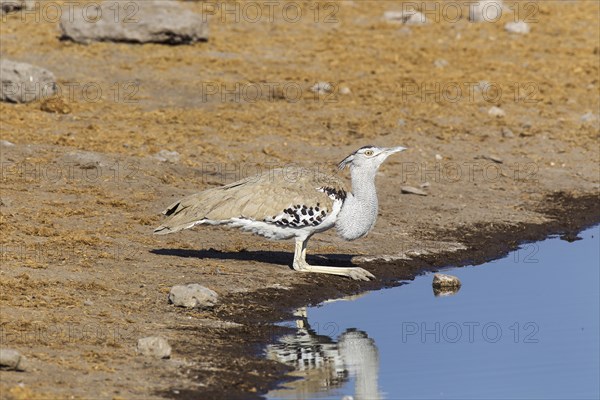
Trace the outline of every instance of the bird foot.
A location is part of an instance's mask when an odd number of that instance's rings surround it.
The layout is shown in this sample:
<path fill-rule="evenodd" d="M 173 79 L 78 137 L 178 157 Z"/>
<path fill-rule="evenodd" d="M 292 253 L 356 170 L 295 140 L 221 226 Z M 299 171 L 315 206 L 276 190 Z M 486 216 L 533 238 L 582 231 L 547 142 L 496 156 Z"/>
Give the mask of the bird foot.
<path fill-rule="evenodd" d="M 322 266 L 310 265 L 306 263 L 294 263 L 293 268 L 300 272 L 305 272 L 322 273 L 348 277 L 354 280 L 368 281 L 376 277 L 368 271 L 362 268 L 358 267 L 338 267 Z"/>
<path fill-rule="evenodd" d="M 348 276 L 353 279 L 355 280 L 359 280 L 368 281 L 372 279 L 376 279 L 374 275 L 368 271 L 362 268 L 358 267 L 355 267 L 351 268 L 347 268 L 349 269 Z"/>

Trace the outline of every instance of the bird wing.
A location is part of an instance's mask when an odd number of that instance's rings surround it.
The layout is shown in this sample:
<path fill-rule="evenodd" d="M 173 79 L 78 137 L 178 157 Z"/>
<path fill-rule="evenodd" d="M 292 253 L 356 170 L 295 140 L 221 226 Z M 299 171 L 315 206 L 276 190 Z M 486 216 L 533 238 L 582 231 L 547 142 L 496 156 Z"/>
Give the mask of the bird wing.
<path fill-rule="evenodd" d="M 172 204 L 163 212 L 168 218 L 162 225 L 155 229 L 154 233 L 161 234 L 171 233 L 192 227 L 201 220 L 220 221 L 229 220 L 233 218 L 244 218 L 262 221 L 271 218 L 281 213 L 286 209 L 295 205 L 311 207 L 319 207 L 328 214 L 331 212 L 334 199 L 345 199 L 346 193 L 343 183 L 337 178 L 314 169 L 291 167 L 277 169 L 272 169 L 225 186 L 209 189 L 199 193 L 188 196 Z"/>

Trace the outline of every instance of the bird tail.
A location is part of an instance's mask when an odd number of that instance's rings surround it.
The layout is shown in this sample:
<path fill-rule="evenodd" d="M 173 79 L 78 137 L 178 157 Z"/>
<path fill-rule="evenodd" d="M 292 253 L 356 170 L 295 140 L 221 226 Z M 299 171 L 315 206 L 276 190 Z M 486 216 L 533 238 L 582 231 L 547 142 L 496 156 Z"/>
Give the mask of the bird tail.
<path fill-rule="evenodd" d="M 154 230 L 154 234 L 162 235 L 177 232 L 181 230 L 188 229 L 200 223 L 205 218 L 201 217 L 198 217 L 198 214 L 193 212 L 192 202 L 190 198 L 185 198 L 172 204 L 161 213 L 169 218 L 161 225 Z"/>

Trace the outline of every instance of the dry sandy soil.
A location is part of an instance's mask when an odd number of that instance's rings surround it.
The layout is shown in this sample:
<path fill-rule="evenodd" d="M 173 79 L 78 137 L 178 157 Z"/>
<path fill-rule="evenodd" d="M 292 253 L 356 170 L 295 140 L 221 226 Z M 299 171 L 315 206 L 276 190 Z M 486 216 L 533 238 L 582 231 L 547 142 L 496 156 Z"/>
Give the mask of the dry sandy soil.
<path fill-rule="evenodd" d="M 497 22 L 471 24 L 464 17 L 454 22 L 443 18 L 423 26 L 398 25 L 381 19 L 386 10 L 401 10 L 401 2 L 345 1 L 327 3 L 297 2 L 303 13 L 295 24 L 281 15 L 282 2 L 272 18 L 253 23 L 240 7 L 237 16 L 218 9 L 210 18 L 210 41 L 187 46 L 141 45 L 105 43 L 82 45 L 59 40 L 58 23 L 16 13 L 3 18 L 0 28 L 2 57 L 46 67 L 55 73 L 63 90 L 62 99 L 24 105 L 0 104 L 1 138 L 15 145 L 1 145 L 1 346 L 18 349 L 30 359 L 28 372 L 1 371 L 0 391 L 2 399 L 110 398 L 256 398 L 283 377 L 285 366 L 259 358 L 261 346 L 279 332 L 268 323 L 285 317 L 291 308 L 337 296 L 394 285 L 395 280 L 451 264 L 460 265 L 502 255 L 522 241 L 539 239 L 550 233 L 571 234 L 585 225 L 599 222 L 599 4 L 593 1 L 520 3 L 506 2 L 530 21 L 529 35 L 508 34 L 503 24 L 516 18 L 511 10 Z M 356 148 L 370 143 L 384 146 L 405 145 L 409 150 L 386 161 L 378 178 L 380 214 L 375 230 L 365 238 L 348 244 L 328 231 L 309 242 L 310 261 L 333 265 L 357 264 L 371 270 L 379 279 L 368 284 L 333 277 L 304 275 L 290 270 L 293 243 L 273 242 L 234 231 L 197 229 L 159 238 L 150 233 L 161 220 L 160 211 L 178 197 L 241 178 L 259 170 L 292 163 L 329 169 Z M 221 301 L 213 311 L 190 311 L 169 306 L 166 295 L 172 285 L 196 282 L 218 291 Z M 164 335 L 174 347 L 170 360 L 150 360 L 134 353 L 138 337 Z M 400 193 L 400 185 L 417 186 L 429 181 L 428 197 Z M 332 82 L 334 91 L 318 96 L 309 89 L 319 81 Z M 164 163 L 153 157 L 160 150 L 177 151 L 181 159 Z M 472 87 L 485 80 L 503 92 L 483 92 Z M 491 106 L 501 107 L 507 114 L 501 118 L 488 115 Z M 91 84 L 102 89 L 100 99 L 82 89 Z M 206 12 L 206 3 L 185 2 L 195 12 Z"/>

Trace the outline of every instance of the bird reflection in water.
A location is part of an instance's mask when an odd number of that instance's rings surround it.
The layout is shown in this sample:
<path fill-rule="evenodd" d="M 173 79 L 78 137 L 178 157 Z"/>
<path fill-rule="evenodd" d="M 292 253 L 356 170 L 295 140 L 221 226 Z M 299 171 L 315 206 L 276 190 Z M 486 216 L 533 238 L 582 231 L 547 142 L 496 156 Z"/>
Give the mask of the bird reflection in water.
<path fill-rule="evenodd" d="M 267 396 L 275 398 L 313 399 L 316 394 L 342 387 L 351 378 L 355 378 L 354 397 L 347 397 L 357 400 L 376 400 L 383 399 L 378 389 L 379 357 L 377 348 L 374 342 L 365 332 L 354 329 L 348 329 L 338 337 L 337 341 L 326 335 L 320 335 L 311 328 L 306 317 L 306 309 L 302 308 L 295 311 L 297 331 L 295 334 L 282 336 L 276 344 L 267 346 L 267 358 L 281 362 L 291 366 L 296 370 L 290 376 L 301 378 L 295 381 L 285 383 L 281 389 L 271 391 Z"/>

